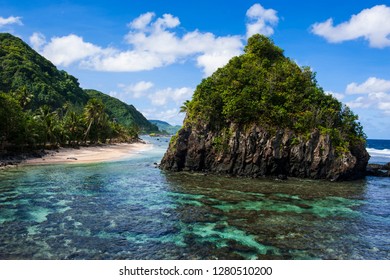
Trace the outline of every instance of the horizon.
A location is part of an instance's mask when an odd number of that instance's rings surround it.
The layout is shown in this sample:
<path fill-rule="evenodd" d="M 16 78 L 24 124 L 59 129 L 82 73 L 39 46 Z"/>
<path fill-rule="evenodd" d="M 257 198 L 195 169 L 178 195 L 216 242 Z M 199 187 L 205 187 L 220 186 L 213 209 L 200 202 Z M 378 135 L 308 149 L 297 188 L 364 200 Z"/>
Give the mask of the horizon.
<path fill-rule="evenodd" d="M 281 1 L 241 1 L 228 6 L 221 1 L 199 1 L 191 3 L 176 3 L 172 1 L 161 3 L 143 2 L 124 3 L 120 1 L 50 1 L 0 1 L 0 32 L 7 32 L 19 37 L 58 67 L 77 78 L 82 88 L 92 88 L 103 92 L 134 106 L 148 119 L 162 120 L 172 125 L 181 125 L 184 117 L 179 111 L 183 102 L 190 99 L 196 86 L 218 68 L 226 64 L 230 58 L 242 54 L 246 39 L 253 34 L 258 33 L 268 36 L 285 51 L 285 55 L 301 66 L 309 66 L 316 74 L 319 86 L 348 106 L 358 115 L 369 140 L 390 140 L 390 124 L 387 120 L 390 114 L 390 66 L 385 59 L 390 53 L 390 7 L 371 0 L 364 3 L 327 1 L 313 3 L 301 2 L 287 5 Z"/>

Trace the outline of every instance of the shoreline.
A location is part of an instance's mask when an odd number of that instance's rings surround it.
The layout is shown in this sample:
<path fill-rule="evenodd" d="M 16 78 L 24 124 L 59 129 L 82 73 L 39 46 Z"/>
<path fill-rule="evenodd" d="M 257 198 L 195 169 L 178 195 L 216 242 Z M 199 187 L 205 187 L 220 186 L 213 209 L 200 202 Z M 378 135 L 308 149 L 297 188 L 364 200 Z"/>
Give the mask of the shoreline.
<path fill-rule="evenodd" d="M 152 149 L 153 145 L 151 144 L 140 142 L 128 143 L 104 144 L 74 148 L 63 147 L 53 150 L 46 150 L 43 152 L 32 153 L 27 156 L 17 156 L 4 160 L 0 160 L 1 162 L 0 170 L 12 167 L 20 166 L 35 165 L 62 164 L 73 164 L 94 163 L 114 161 L 129 159 L 142 152 L 147 151 Z"/>

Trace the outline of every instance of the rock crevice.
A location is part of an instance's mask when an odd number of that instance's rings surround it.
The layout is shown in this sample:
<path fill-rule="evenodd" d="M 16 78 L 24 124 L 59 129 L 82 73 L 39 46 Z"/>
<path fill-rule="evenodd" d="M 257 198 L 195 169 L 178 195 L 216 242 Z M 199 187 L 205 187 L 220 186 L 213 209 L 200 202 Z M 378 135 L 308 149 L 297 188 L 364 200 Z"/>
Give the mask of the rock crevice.
<path fill-rule="evenodd" d="M 253 177 L 276 176 L 282 178 L 290 176 L 304 178 L 338 180 L 358 179 L 365 176 L 369 156 L 363 144 L 357 144 L 348 151 L 341 154 L 337 154 L 329 136 L 321 134 L 317 129 L 305 138 L 297 135 L 288 129 L 280 129 L 273 133 L 257 125 L 253 125 L 248 128 L 244 129 L 232 123 L 228 128 L 221 131 L 213 131 L 206 125 L 201 125 L 195 128 L 190 125 L 184 126 L 172 141 L 160 164 L 161 169 L 177 171 L 197 171 Z"/>

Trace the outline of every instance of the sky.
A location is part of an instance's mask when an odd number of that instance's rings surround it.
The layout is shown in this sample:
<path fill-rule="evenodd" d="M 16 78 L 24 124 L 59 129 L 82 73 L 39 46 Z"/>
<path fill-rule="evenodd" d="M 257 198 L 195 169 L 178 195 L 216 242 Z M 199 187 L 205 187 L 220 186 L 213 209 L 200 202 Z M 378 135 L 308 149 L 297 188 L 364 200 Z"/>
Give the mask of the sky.
<path fill-rule="evenodd" d="M 99 90 L 134 106 L 149 119 L 157 119 L 181 125 L 184 115 L 178 111 L 185 100 L 190 100 L 196 87 L 202 80 L 227 63 L 230 58 L 242 54 L 248 37 L 257 33 L 268 36 L 285 51 L 285 55 L 301 66 L 309 66 L 317 75 L 317 81 L 327 94 L 331 94 L 349 107 L 357 114 L 369 139 L 390 139 L 390 1 L 333 1 L 241 0 L 237 1 L 207 0 L 188 1 L 166 0 L 113 0 L 109 1 L 91 0 L 68 1 L 0 0 L 0 32 L 8 32 L 19 37 L 61 69 L 75 76 L 83 88 Z"/>

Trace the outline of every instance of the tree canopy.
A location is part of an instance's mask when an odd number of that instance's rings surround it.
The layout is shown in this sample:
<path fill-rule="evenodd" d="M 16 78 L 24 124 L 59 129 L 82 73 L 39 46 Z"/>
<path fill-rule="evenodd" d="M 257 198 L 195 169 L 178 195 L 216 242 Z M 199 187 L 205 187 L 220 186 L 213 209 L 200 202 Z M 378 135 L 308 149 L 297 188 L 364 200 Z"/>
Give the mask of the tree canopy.
<path fill-rule="evenodd" d="M 318 129 L 323 133 L 329 134 L 339 146 L 347 146 L 350 141 L 364 141 L 365 137 L 362 127 L 358 121 L 358 117 L 347 107 L 330 95 L 325 94 L 324 90 L 318 85 L 314 74 L 309 67 L 300 67 L 290 59 L 284 56 L 283 50 L 278 47 L 267 37 L 258 34 L 249 38 L 243 55 L 232 58 L 226 66 L 218 69 L 215 73 L 201 82 L 196 89 L 192 100 L 186 104 L 187 116 L 186 122 L 195 124 L 201 120 L 207 120 L 213 128 L 217 129 L 225 126 L 230 123 L 235 123 L 240 125 L 255 124 L 271 128 L 288 128 L 300 135 Z"/>

